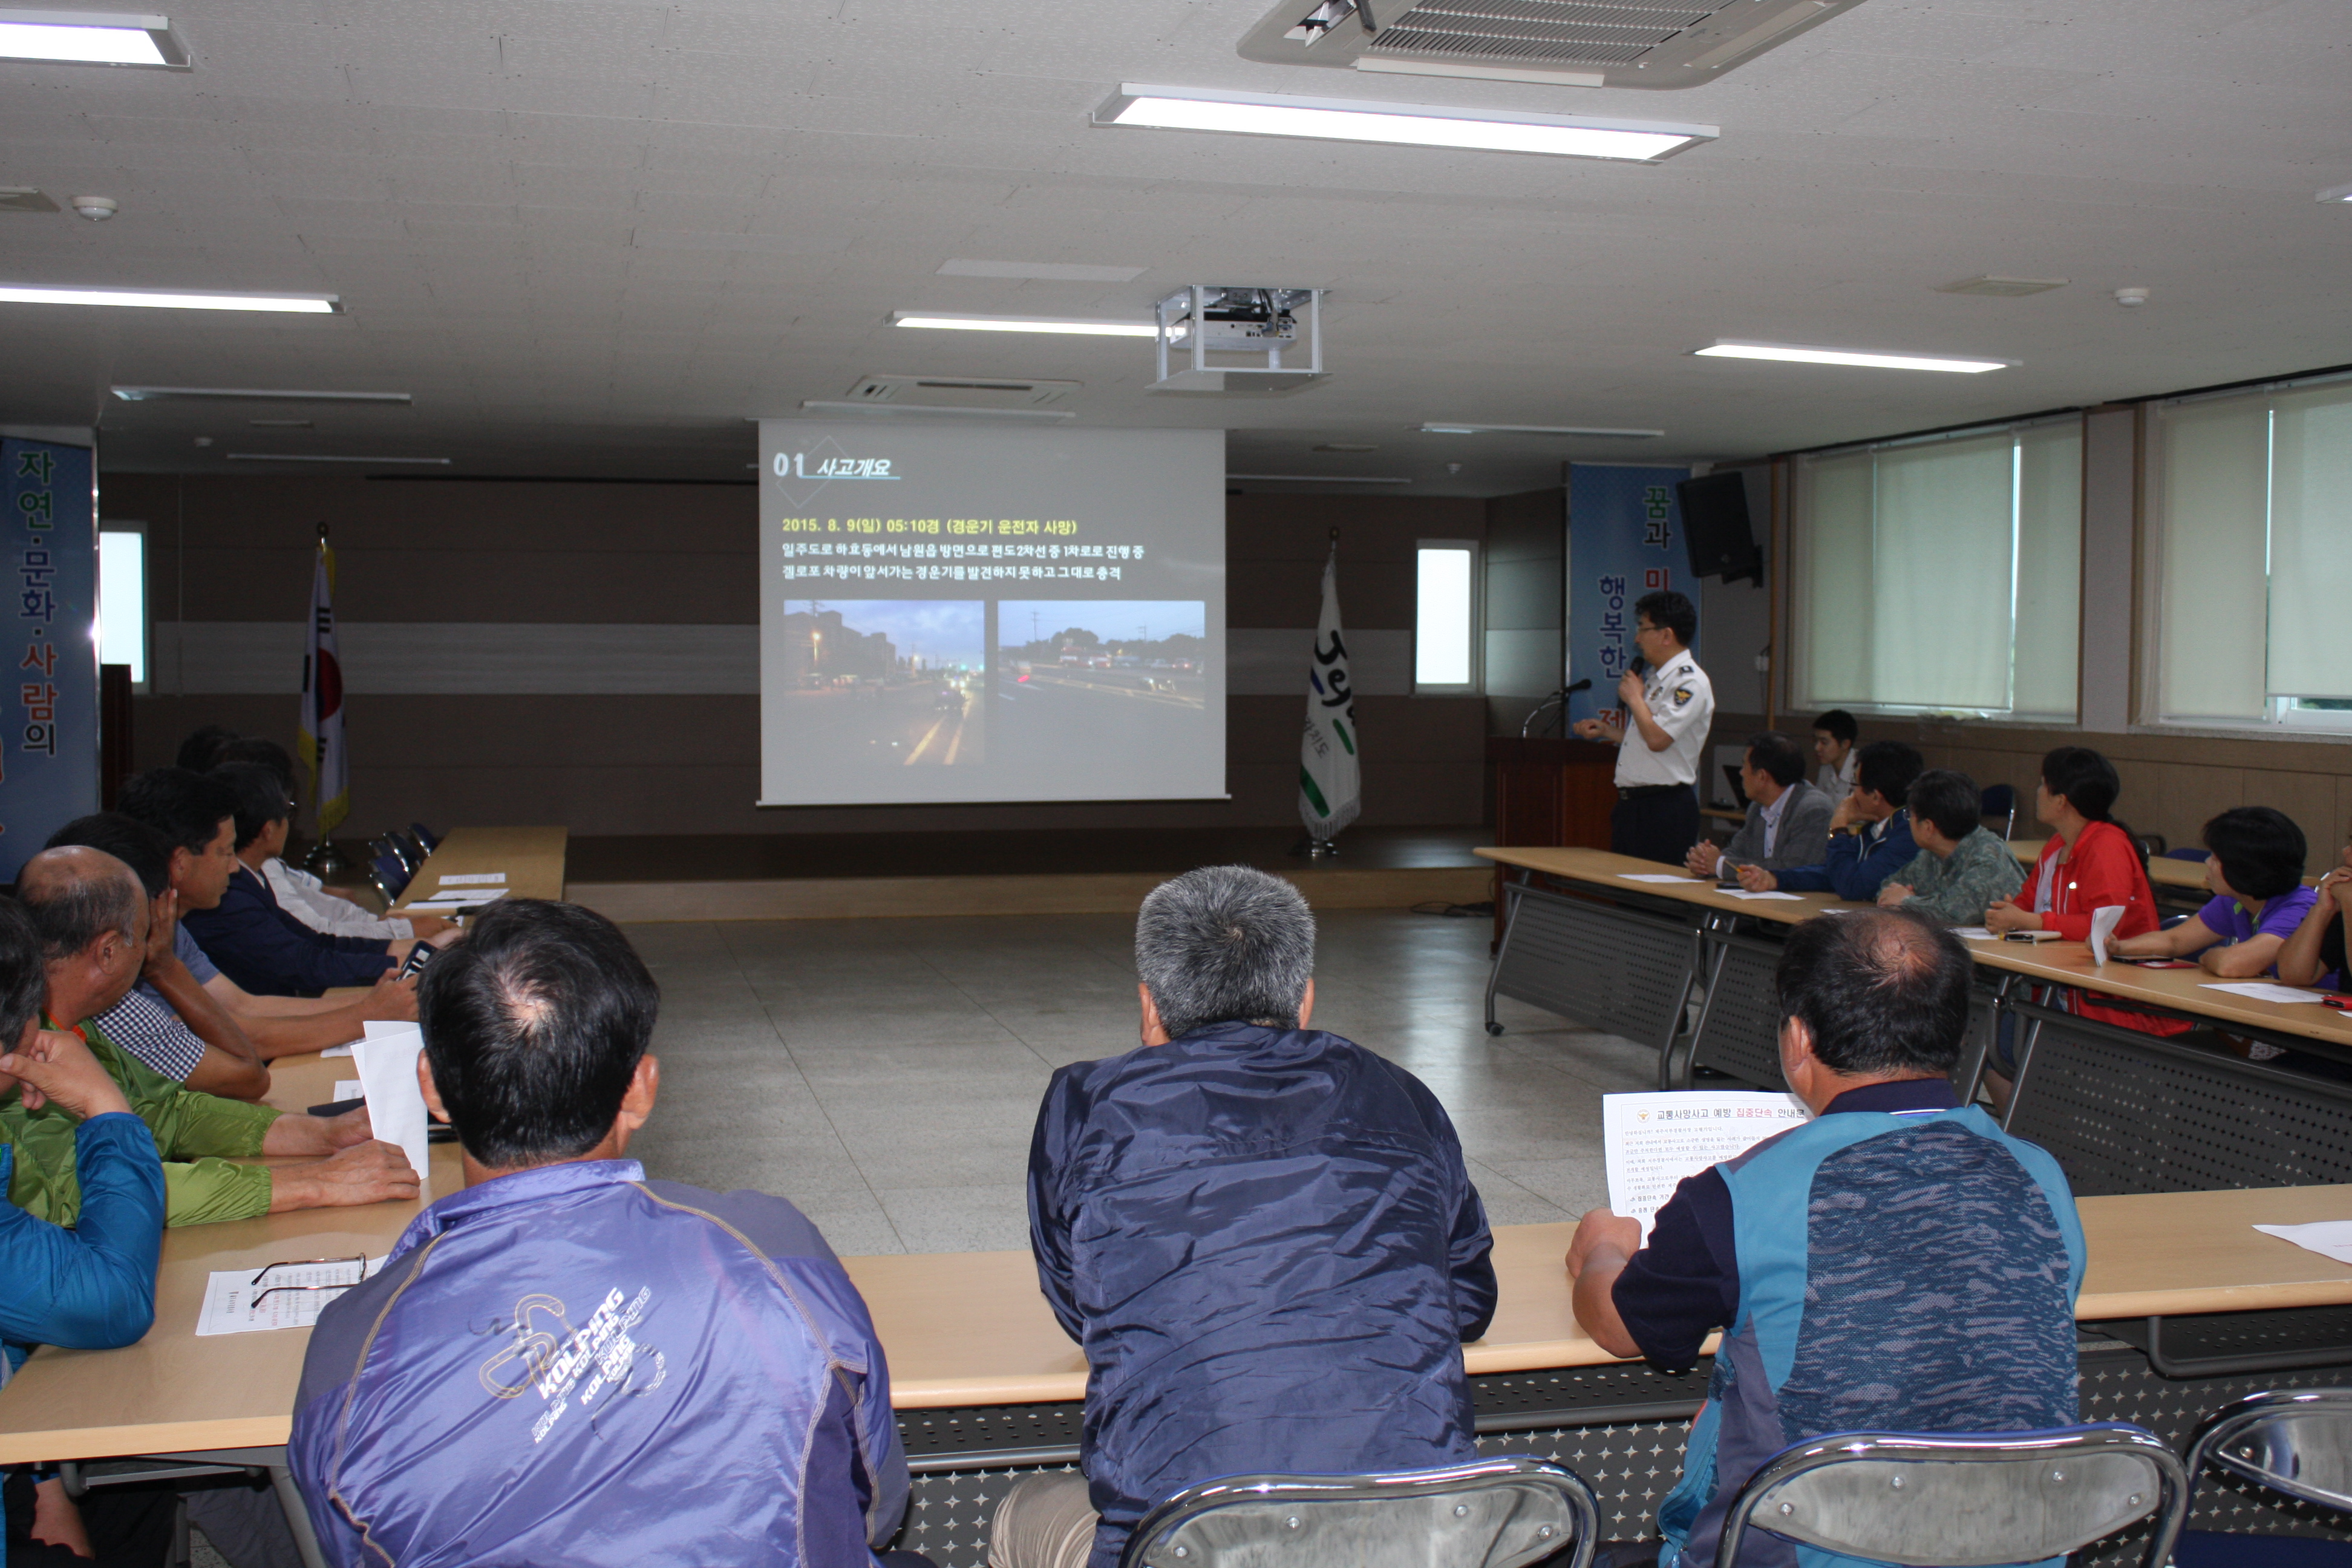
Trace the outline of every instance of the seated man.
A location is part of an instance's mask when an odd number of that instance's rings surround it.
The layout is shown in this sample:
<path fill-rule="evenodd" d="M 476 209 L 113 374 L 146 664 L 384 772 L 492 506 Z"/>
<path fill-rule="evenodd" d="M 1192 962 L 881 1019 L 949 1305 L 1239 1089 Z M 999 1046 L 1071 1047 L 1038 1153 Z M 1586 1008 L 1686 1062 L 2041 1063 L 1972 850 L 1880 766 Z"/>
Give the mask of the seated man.
<path fill-rule="evenodd" d="M 1877 900 L 1883 907 L 1906 909 L 1955 926 L 1981 927 L 1990 906 L 2011 900 L 2024 884 L 2024 871 L 2007 843 L 1981 824 L 1981 794 L 1968 774 L 1940 768 L 1919 774 L 1907 795 L 1913 835 L 1921 851 L 1908 865 L 1897 869 L 1880 890 Z"/>
<path fill-rule="evenodd" d="M 1658 1213 L 1646 1247 L 1637 1222 L 1599 1208 L 1582 1217 L 1568 1257 L 1577 1321 L 1603 1350 L 1675 1370 L 1692 1367 L 1710 1330 L 1724 1330 L 1706 1404 L 1690 1428 L 1681 1481 L 1659 1506 L 1660 1568 L 1712 1568 L 1726 1510 L 1760 1462 L 1789 1444 L 1847 1429 L 1983 1432 L 2061 1426 L 2077 1421 L 2074 1304 L 2085 1256 L 2071 1189 L 2047 1152 L 2006 1135 L 1981 1109 L 1960 1106 L 1949 1079 L 1967 1026 L 1971 963 L 1959 940 L 1922 915 L 1889 910 L 1816 918 L 1792 930 L 1777 970 L 1780 1062 L 1790 1086 L 1817 1117 L 1684 1181 Z M 1791 1561 L 1786 1543 L 1759 1531 L 1743 1548 L 1742 1566 Z"/>
<path fill-rule="evenodd" d="M 1748 890 L 1835 891 L 1842 900 L 1874 902 L 1885 880 L 1917 855 L 1906 801 L 1911 785 L 1924 769 L 1924 760 L 1915 748 L 1897 742 L 1874 742 L 1855 752 L 1855 783 L 1832 816 L 1825 860 L 1822 864 L 1769 870 L 1747 865 L 1737 868 L 1739 883 Z"/>
<path fill-rule="evenodd" d="M 1748 802 L 1746 820 L 1723 849 L 1704 842 L 1690 849 L 1685 863 L 1694 875 L 1731 878 L 1738 866 L 1754 866 L 1769 869 L 1820 864 L 1825 859 L 1829 829 L 1836 806 L 1835 800 L 1804 780 L 1804 762 L 1792 741 L 1777 731 L 1765 731 L 1748 738 L 1739 778 Z"/>
<path fill-rule="evenodd" d="M 73 820 L 50 837 L 47 847 L 82 846 L 102 850 L 131 867 L 150 899 L 149 934 L 138 984 L 93 1022 L 116 1045 L 161 1075 L 200 1090 L 231 1099 L 257 1100 L 268 1093 L 272 1079 L 262 1055 L 237 1023 L 208 994 L 177 951 L 177 896 L 170 882 L 170 846 L 151 826 L 118 813 L 101 813 Z"/>
<path fill-rule="evenodd" d="M 1115 1568 L 1131 1528 L 1161 1498 L 1194 1481 L 1248 1471 L 1351 1472 L 1421 1468 L 1476 1457 L 1460 1343 L 1483 1334 L 1497 1298 L 1487 1226 L 1451 1123 L 1435 1097 L 1412 1075 L 1344 1038 L 1310 1029 L 1315 925 L 1305 900 L 1290 883 L 1246 867 L 1200 868 L 1155 889 L 1143 902 L 1136 931 L 1143 1047 L 1120 1057 L 1058 1068 L 1040 1109 L 1028 1172 L 1032 1237 L 1045 1296 L 1089 1363 L 1081 1476 L 1051 1473 L 1023 1481 L 997 1511 L 989 1558 L 999 1568 Z"/>
<path fill-rule="evenodd" d="M 97 850 L 76 847 L 43 851 L 19 870 L 18 893 L 43 944 L 47 1016 L 54 1028 L 73 1030 L 118 1085 L 166 1160 L 167 1223 L 175 1226 L 239 1218 L 289 1209 L 354 1205 L 416 1196 L 418 1183 L 399 1148 L 372 1141 L 364 1109 L 331 1120 L 299 1115 L 186 1090 L 123 1054 L 89 1021 L 117 1003 L 138 975 L 146 947 L 147 900 L 129 868 Z M 73 1224 L 83 1202 L 75 1159 L 76 1123 L 55 1108 L 0 1098 L 0 1136 L 16 1146 L 9 1197 L 18 1207 L 58 1224 Z M 231 1164 L 228 1156 L 324 1156 L 308 1163 L 274 1166 Z"/>
<path fill-rule="evenodd" d="M 576 905 L 509 899 L 482 915 L 469 941 L 436 960 L 422 979 L 420 1079 L 463 1143 L 466 1190 L 434 1203 L 408 1228 L 379 1275 L 325 1309 L 309 1342 L 289 1455 L 329 1563 L 423 1561 L 628 1568 L 654 1563 L 861 1564 L 898 1530 L 910 1487 L 880 1349 L 862 1300 L 814 1226 L 782 1198 L 649 1181 L 624 1152 L 655 1106 L 658 1066 L 646 1051 L 659 1005 L 656 984 L 615 926 Z"/>
<path fill-rule="evenodd" d="M 352 897 L 328 886 L 317 875 L 289 865 L 283 855 L 299 800 L 293 761 L 283 746 L 263 738 L 243 737 L 223 745 L 215 769 L 235 763 L 257 763 L 267 768 L 279 787 L 285 814 L 266 827 L 260 841 L 236 846 L 238 859 L 261 874 L 280 908 L 313 931 L 330 935 L 394 940 L 433 936 L 454 926 L 453 921 L 424 913 L 394 918 L 375 915 Z"/>
<path fill-rule="evenodd" d="M 2201 839 L 2210 852 L 2204 877 L 2213 895 L 2195 917 L 2171 928 L 2115 941 L 2110 951 L 2126 957 L 2195 958 L 2207 972 L 2230 980 L 2275 976 L 2280 952 L 2317 900 L 2317 891 L 2301 881 L 2308 846 L 2299 826 L 2283 814 L 2270 807 L 2250 806 L 2225 811 L 2205 824 Z"/>
<path fill-rule="evenodd" d="M 46 1343 L 82 1349 L 113 1349 L 138 1342 L 152 1324 L 164 1205 L 163 1170 L 148 1130 L 131 1115 L 120 1089 L 75 1039 L 39 1030 L 46 976 L 40 940 L 27 914 L 13 900 L 0 897 L 0 1090 L 57 1107 L 76 1122 L 76 1159 L 89 1184 L 78 1224 L 70 1230 L 0 1203 L 0 1384 L 5 1384 L 32 1346 Z M 124 1552 L 145 1545 L 145 1561 L 161 1562 L 172 1526 L 168 1497 L 149 1496 L 125 1507 L 97 1493 L 87 1521 L 57 1476 L 37 1471 L 10 1475 L 5 1489 L 10 1561 L 68 1562 L 91 1556 L 93 1543 Z M 0 1188 L 8 1182 L 15 1151 L 0 1143 Z M 36 1543 L 54 1549 L 47 1556 L 28 1549 Z"/>
<path fill-rule="evenodd" d="M 1853 715 L 1840 708 L 1822 713 L 1812 723 L 1813 753 L 1820 769 L 1815 783 L 1823 793 L 1840 800 L 1849 795 L 1858 782 L 1858 765 L 1855 753 L 1859 725 Z"/>
<path fill-rule="evenodd" d="M 127 781 L 119 796 L 121 811 L 155 827 L 202 870 L 182 886 L 181 921 L 212 963 L 245 991 L 259 994 L 315 997 L 330 987 L 367 985 L 404 960 L 411 943 L 322 936 L 279 911 L 258 877 L 247 873 L 234 853 L 238 797 L 228 785 L 212 777 L 173 768 L 153 770 Z"/>

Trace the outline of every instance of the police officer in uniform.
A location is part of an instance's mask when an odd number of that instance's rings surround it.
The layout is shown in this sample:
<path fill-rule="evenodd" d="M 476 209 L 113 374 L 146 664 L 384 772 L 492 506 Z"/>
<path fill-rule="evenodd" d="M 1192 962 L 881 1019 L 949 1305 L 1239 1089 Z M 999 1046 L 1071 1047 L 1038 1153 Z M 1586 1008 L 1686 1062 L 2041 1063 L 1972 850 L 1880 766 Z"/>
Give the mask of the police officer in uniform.
<path fill-rule="evenodd" d="M 1636 644 L 1647 671 L 1623 675 L 1617 694 L 1632 722 L 1623 729 L 1598 719 L 1579 720 L 1573 729 L 1580 737 L 1620 744 L 1615 778 L 1619 798 L 1612 817 L 1612 851 L 1679 867 L 1699 836 L 1699 804 L 1695 785 L 1715 706 L 1711 685 L 1687 647 L 1696 630 L 1696 606 L 1681 593 L 1659 590 L 1636 601 Z"/>

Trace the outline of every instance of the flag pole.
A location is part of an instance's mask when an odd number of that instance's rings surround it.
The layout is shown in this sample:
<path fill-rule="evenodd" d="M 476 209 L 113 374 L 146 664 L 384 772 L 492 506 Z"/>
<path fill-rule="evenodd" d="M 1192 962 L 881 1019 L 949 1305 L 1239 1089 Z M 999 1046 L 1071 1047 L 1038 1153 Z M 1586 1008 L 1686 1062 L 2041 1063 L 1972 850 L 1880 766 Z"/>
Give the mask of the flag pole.
<path fill-rule="evenodd" d="M 330 832 L 348 811 L 348 785 L 342 716 L 342 686 L 332 607 L 334 565 L 327 521 L 317 523 L 316 552 L 305 644 L 299 746 L 311 776 L 311 797 L 319 841 L 306 859 L 308 868 L 322 876 L 344 869 L 346 865 L 333 847 Z"/>
<path fill-rule="evenodd" d="M 1337 855 L 1336 836 L 1357 818 L 1360 808 L 1360 762 L 1349 658 L 1342 631 L 1337 588 L 1337 553 L 1340 529 L 1334 525 L 1321 584 L 1321 607 L 1307 679 L 1307 702 L 1302 742 L 1299 808 L 1307 837 L 1292 851 L 1316 859 Z"/>

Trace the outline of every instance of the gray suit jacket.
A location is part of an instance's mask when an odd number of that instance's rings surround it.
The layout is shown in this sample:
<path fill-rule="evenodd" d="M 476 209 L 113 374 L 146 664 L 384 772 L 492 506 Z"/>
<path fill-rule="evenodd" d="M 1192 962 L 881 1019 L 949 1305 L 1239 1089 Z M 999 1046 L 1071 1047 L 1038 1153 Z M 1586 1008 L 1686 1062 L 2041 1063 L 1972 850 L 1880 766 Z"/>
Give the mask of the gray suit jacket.
<path fill-rule="evenodd" d="M 1781 811 L 1771 854 L 1763 853 L 1764 826 L 1761 810 L 1751 802 L 1747 819 L 1724 849 L 1725 860 L 1770 869 L 1822 864 L 1826 860 L 1829 826 L 1836 806 L 1834 798 L 1802 778 L 1790 786 Z M 1719 873 L 1726 881 L 1731 879 L 1727 869 Z"/>

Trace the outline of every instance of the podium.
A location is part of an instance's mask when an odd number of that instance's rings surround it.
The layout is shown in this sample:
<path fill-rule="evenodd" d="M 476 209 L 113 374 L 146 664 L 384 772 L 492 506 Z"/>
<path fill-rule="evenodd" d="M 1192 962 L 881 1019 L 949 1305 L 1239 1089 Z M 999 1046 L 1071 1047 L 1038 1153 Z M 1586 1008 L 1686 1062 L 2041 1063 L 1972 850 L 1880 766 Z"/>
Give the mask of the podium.
<path fill-rule="evenodd" d="M 1494 783 L 1495 843 L 1499 847 L 1567 846 L 1607 849 L 1610 844 L 1610 818 L 1617 799 L 1613 780 L 1618 749 L 1612 745 L 1573 739 L 1490 736 L 1486 742 L 1486 758 Z M 1503 868 L 1495 868 L 1495 943 L 1498 945 L 1504 923 Z"/>

